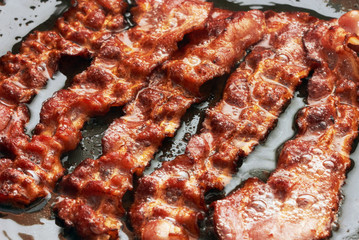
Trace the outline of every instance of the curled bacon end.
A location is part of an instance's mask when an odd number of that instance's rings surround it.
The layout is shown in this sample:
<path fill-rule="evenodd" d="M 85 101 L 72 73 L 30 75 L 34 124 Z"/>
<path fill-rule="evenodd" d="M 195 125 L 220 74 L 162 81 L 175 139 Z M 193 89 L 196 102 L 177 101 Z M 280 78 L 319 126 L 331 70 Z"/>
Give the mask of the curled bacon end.
<path fill-rule="evenodd" d="M 340 27 L 344 28 L 346 31 L 359 35 L 359 11 L 357 10 L 353 10 L 341 16 L 338 21 Z"/>

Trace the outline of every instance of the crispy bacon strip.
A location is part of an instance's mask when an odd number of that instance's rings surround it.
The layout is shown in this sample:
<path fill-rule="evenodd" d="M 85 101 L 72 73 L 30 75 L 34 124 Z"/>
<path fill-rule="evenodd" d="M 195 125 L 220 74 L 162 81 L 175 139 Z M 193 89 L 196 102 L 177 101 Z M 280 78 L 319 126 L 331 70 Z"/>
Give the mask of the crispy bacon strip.
<path fill-rule="evenodd" d="M 300 79 L 307 76 L 309 69 L 304 58 L 304 48 L 301 40 L 303 33 L 314 19 L 303 13 L 282 13 L 266 12 L 267 33 L 264 41 L 255 46 L 252 52 L 245 61 L 228 80 L 222 100 L 213 109 L 209 110 L 201 133 L 191 138 L 184 155 L 178 157 L 173 161 L 164 163 L 162 167 L 151 174 L 140 179 L 138 188 L 135 195 L 135 202 L 131 209 L 131 221 L 137 235 L 143 239 L 197 239 L 199 234 L 198 221 L 203 219 L 206 208 L 204 193 L 211 189 L 222 189 L 234 171 L 236 158 L 247 156 L 258 142 L 264 138 L 270 129 L 274 126 L 279 114 L 292 97 L 296 86 L 300 83 Z"/>
<path fill-rule="evenodd" d="M 177 1 L 139 0 L 133 12 L 137 26 L 129 30 L 117 34 L 103 45 L 92 65 L 84 72 L 76 76 L 71 87 L 67 89 L 61 90 L 45 103 L 41 112 L 41 121 L 36 128 L 36 133 L 30 141 L 19 142 L 14 150 L 16 159 L 10 163 L 6 160 L 4 165 L 11 165 L 0 173 L 0 202 L 16 203 L 26 205 L 39 198 L 46 196 L 48 191 L 52 189 L 59 178 L 63 175 L 64 171 L 60 159 L 62 153 L 75 148 L 81 137 L 80 130 L 85 122 L 92 116 L 106 113 L 110 107 L 123 105 L 131 100 L 141 88 L 147 84 L 147 77 L 156 67 L 167 59 L 177 48 L 177 44 L 185 34 L 197 29 L 202 29 L 213 4 L 194 1 L 175 0 Z"/>
<path fill-rule="evenodd" d="M 56 26 L 59 32 L 64 38 L 87 48 L 91 53 L 95 54 L 106 40 L 110 38 L 115 34 L 124 30 L 124 19 L 123 14 L 127 7 L 126 1 L 122 0 L 72 0 L 73 7 L 68 10 L 63 16 L 57 20 Z"/>
<path fill-rule="evenodd" d="M 123 0 L 117 1 L 106 0 L 98 1 L 90 1 L 78 0 L 64 15 L 64 16 L 57 21 L 57 26 L 53 31 L 36 32 L 28 37 L 22 44 L 19 54 L 8 53 L 0 59 L 0 110 L 1 114 L 0 125 L 0 147 L 13 154 L 13 149 L 17 141 L 29 141 L 28 137 L 24 132 L 24 128 L 29 118 L 29 114 L 27 108 L 24 104 L 30 101 L 34 95 L 43 88 L 57 70 L 59 58 L 63 55 L 78 55 L 86 57 L 95 53 L 103 41 L 115 33 L 124 29 L 124 22 L 123 13 L 127 5 Z M 81 39 L 86 39 L 86 41 L 81 41 Z"/>
<path fill-rule="evenodd" d="M 25 133 L 25 126 L 29 119 L 29 113 L 25 103 L 29 102 L 33 96 L 37 94 L 57 70 L 59 58 L 63 55 L 78 55 L 88 57 L 96 51 L 100 41 L 99 39 L 103 39 L 111 33 L 124 30 L 123 13 L 127 5 L 124 1 L 119 1 L 110 8 L 109 5 L 111 1 L 88 1 L 80 0 L 64 14 L 64 17 L 58 20 L 58 27 L 51 31 L 40 32 L 36 32 L 28 37 L 22 44 L 20 49 L 20 53 L 15 55 L 10 52 L 0 59 L 0 111 L 1 115 L 0 124 L 0 148 L 4 150 L 11 156 L 15 158 L 30 158 L 35 161 L 38 156 L 21 156 L 23 149 L 19 149 L 30 141 L 29 137 Z M 9 187 L 14 181 L 23 182 L 23 188 L 28 188 L 32 193 L 28 195 L 36 195 L 37 187 L 33 190 L 27 185 L 29 181 L 25 175 L 21 176 L 16 174 L 23 168 L 29 168 L 27 173 L 33 176 L 36 182 L 40 181 L 39 177 L 28 165 L 33 165 L 28 161 L 24 161 L 19 163 L 10 159 L 0 159 L 0 203 L 8 202 L 8 200 L 19 195 L 23 195 L 21 188 L 11 189 Z M 74 43 L 72 38 L 69 34 L 71 30 L 67 30 L 67 36 L 61 35 L 69 28 L 73 29 L 78 37 L 85 35 L 90 40 L 86 43 L 78 41 Z M 91 22 L 95 15 L 99 22 L 96 26 Z M 116 24 L 112 24 L 108 21 L 112 19 L 116 19 Z M 22 198 L 14 202 L 23 202 Z M 13 167 L 19 168 L 14 172 Z M 30 200 L 25 200 L 27 204 Z"/>
<path fill-rule="evenodd" d="M 212 13 L 205 30 L 195 32 L 191 35 L 192 41 L 173 58 L 165 64 L 161 70 L 152 75 L 149 86 L 140 91 L 135 100 L 125 108 L 126 115 L 116 120 L 107 131 L 103 140 L 104 154 L 99 160 L 87 159 L 76 168 L 73 173 L 64 177 L 62 187 L 70 196 L 59 200 L 54 208 L 60 218 L 69 226 L 74 226 L 83 238 L 109 234 L 114 238 L 121 225 L 120 217 L 125 213 L 122 207 L 122 197 L 128 190 L 132 190 L 132 177 L 134 173 L 141 174 L 155 153 L 165 137 L 172 137 L 179 126 L 181 118 L 192 103 L 199 100 L 196 96 L 199 92 L 200 85 L 209 80 L 230 71 L 232 65 L 243 56 L 246 48 L 260 40 L 263 34 L 264 26 L 264 15 L 259 11 L 241 12 L 235 13 L 217 9 Z M 192 86 L 188 87 L 191 82 Z"/>
<path fill-rule="evenodd" d="M 357 135 L 359 113 L 358 108 L 359 60 L 357 53 L 359 43 L 358 35 L 346 31 L 338 25 L 338 21 L 334 20 L 330 22 L 323 22 L 307 35 L 305 40 L 309 55 L 319 65 L 309 83 L 308 106 L 300 111 L 297 120 L 298 132 L 295 139 L 286 142 L 280 154 L 277 168 L 272 174 L 266 184 L 257 179 L 248 179 L 243 187 L 228 197 L 215 203 L 214 221 L 217 233 L 221 239 L 325 239 L 331 235 L 331 225 L 336 218 L 340 199 L 339 193 L 345 179 L 345 174 L 350 165 L 349 156 L 352 144 Z M 346 29 L 358 33 L 357 28 L 358 18 L 352 18 L 353 14 L 357 16 L 359 12 L 352 12 L 342 17 L 339 22 Z"/>

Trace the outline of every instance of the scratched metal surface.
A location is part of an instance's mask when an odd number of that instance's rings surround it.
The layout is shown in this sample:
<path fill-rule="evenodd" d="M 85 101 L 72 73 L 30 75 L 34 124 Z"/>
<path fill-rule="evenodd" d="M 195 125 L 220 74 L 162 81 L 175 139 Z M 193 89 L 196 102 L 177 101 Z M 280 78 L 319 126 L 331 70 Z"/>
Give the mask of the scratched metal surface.
<path fill-rule="evenodd" d="M 0 56 L 9 51 L 17 52 L 21 39 L 34 29 L 41 30 L 51 29 L 57 17 L 70 6 L 70 0 L 0 0 Z M 285 141 L 294 136 L 293 120 L 297 111 L 304 106 L 305 91 L 297 93 L 295 98 L 281 117 L 275 130 L 271 132 L 265 143 L 260 144 L 251 155 L 245 159 L 243 165 L 222 194 L 227 194 L 234 189 L 243 181 L 250 177 L 256 176 L 265 179 L 275 167 L 277 150 Z M 0 239 L 23 240 L 58 239 L 77 239 L 73 232 L 66 232 L 56 224 L 50 206 L 57 193 L 54 193 L 50 199 L 21 213 L 16 214 L 0 209 Z M 266 10 L 270 9 L 278 11 L 306 11 L 317 17 L 326 19 L 339 16 L 350 9 L 359 9 L 358 0 L 219 0 L 212 0 L 217 7 L 235 10 L 261 9 Z M 200 128 L 205 109 L 214 104 L 221 96 L 221 87 L 217 87 L 209 95 L 206 101 L 191 108 L 183 119 L 183 123 L 176 136 L 172 139 L 167 139 L 151 164 L 145 172 L 147 175 L 164 161 L 169 161 L 184 151 L 188 137 L 194 134 Z M 343 189 L 344 200 L 340 211 L 339 220 L 335 225 L 332 240 L 345 240 L 359 239 L 359 174 L 359 168 L 354 165 L 353 169 L 348 174 L 347 182 Z M 114 118 L 121 116 L 121 109 L 114 109 L 107 116 L 93 119 L 84 127 L 83 134 L 84 138 L 76 150 L 67 154 L 63 158 L 64 165 L 70 171 L 82 160 L 88 157 L 97 158 L 101 153 L 101 138 L 106 128 Z M 40 106 L 45 99 L 68 84 L 75 73 L 84 69 L 89 63 L 78 59 L 62 59 L 60 70 L 41 93 L 35 97 L 29 106 L 32 118 L 26 129 L 29 134 L 38 121 Z M 215 239 L 210 227 L 204 224 L 201 239 Z M 131 231 L 126 228 L 121 234 L 122 239 L 133 239 Z M 359 150 L 355 150 L 351 156 L 354 162 L 359 162 Z M 126 206 L 131 204 L 131 194 L 127 194 Z M 81 65 L 80 70 L 71 69 L 71 65 Z M 218 194 L 208 196 L 208 200 L 218 198 Z M 226 77 L 222 77 L 220 82 L 223 88 Z"/>

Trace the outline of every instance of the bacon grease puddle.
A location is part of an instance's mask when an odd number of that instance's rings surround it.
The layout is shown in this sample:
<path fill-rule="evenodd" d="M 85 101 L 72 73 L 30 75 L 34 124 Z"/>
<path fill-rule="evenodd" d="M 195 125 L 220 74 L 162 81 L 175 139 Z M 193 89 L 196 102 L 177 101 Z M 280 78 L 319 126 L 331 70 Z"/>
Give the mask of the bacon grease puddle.
<path fill-rule="evenodd" d="M 69 0 L 6 0 L 0 2 L 0 42 L 2 47 L 0 55 L 4 55 L 8 51 L 16 52 L 22 38 L 34 29 L 41 30 L 51 29 L 55 20 L 71 5 Z M 224 193 L 209 193 L 206 199 L 210 202 L 226 195 L 248 178 L 255 177 L 265 180 L 274 169 L 276 165 L 277 149 L 287 140 L 294 136 L 293 121 L 298 110 L 305 106 L 305 83 L 297 94 L 280 118 L 276 128 L 269 135 L 265 142 L 256 147 L 255 151 L 246 158 L 231 182 L 226 188 Z M 0 209 L 0 239 L 9 239 L 13 240 L 22 239 L 26 240 L 35 239 L 77 239 L 73 232 L 66 232 L 55 224 L 55 220 L 50 207 L 57 195 L 54 195 L 32 207 L 21 212 L 14 210 Z M 322 0 L 318 1 L 306 0 L 277 0 L 273 1 L 265 0 L 213 0 L 216 7 L 234 10 L 245 10 L 254 9 L 282 11 L 304 11 L 320 18 L 335 18 L 352 9 L 359 9 L 357 0 Z M 221 78 L 221 87 L 215 86 L 216 90 L 211 92 L 205 102 L 191 107 L 183 119 L 182 125 L 173 139 L 167 139 L 144 174 L 149 174 L 163 162 L 171 160 L 184 152 L 188 139 L 195 133 L 201 125 L 205 111 L 208 107 L 214 105 L 220 98 L 227 76 Z M 353 164 L 353 168 L 348 174 L 346 184 L 342 189 L 344 200 L 340 210 L 338 222 L 334 224 L 332 240 L 359 239 L 359 192 L 357 188 L 359 181 L 359 168 Z M 114 119 L 122 115 L 121 109 L 113 109 L 107 116 L 91 119 L 82 131 L 83 138 L 77 149 L 65 155 L 62 160 L 65 167 L 71 172 L 78 163 L 86 158 L 96 158 L 101 155 L 101 139 L 105 130 Z M 33 100 L 29 106 L 31 113 L 31 120 L 27 127 L 27 132 L 29 135 L 39 119 L 39 112 L 42 102 L 56 91 L 67 85 L 74 75 L 87 67 L 89 63 L 81 59 L 73 58 L 63 58 L 60 65 L 60 70 L 41 92 Z M 216 239 L 210 226 L 203 225 L 201 239 Z M 124 231 L 120 235 L 121 239 L 134 239 L 131 231 L 125 227 Z M 128 209 L 133 200 L 130 193 L 125 195 L 124 204 Z M 354 145 L 354 150 L 351 156 L 354 162 L 359 161 L 359 150 Z M 76 72 L 68 66 L 78 65 Z"/>

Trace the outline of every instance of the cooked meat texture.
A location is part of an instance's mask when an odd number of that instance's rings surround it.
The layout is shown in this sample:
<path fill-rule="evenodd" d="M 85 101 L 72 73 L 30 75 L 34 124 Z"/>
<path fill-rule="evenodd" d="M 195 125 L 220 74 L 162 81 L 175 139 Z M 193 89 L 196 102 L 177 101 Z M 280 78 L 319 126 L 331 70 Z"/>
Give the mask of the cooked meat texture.
<path fill-rule="evenodd" d="M 121 106 L 133 99 L 139 90 L 147 84 L 147 77 L 155 68 L 167 59 L 177 48 L 177 44 L 185 34 L 197 29 L 203 28 L 212 5 L 208 3 L 181 0 L 175 1 L 160 1 L 144 0 L 137 2 L 138 6 L 134 9 L 134 13 L 137 26 L 128 30 L 117 33 L 102 46 L 90 67 L 84 72 L 76 76 L 71 86 L 67 89 L 61 90 L 44 103 L 41 113 L 41 119 L 35 130 L 35 134 L 30 141 L 17 141 L 13 151 L 15 157 L 14 161 L 2 160 L 4 167 L 0 174 L 0 202 L 14 204 L 27 205 L 39 198 L 46 196 L 48 191 L 52 189 L 59 178 L 63 175 L 64 171 L 60 159 L 62 153 L 74 149 L 81 138 L 80 130 L 85 122 L 92 116 L 104 114 L 113 106 Z"/>
<path fill-rule="evenodd" d="M 206 209 L 204 194 L 211 189 L 223 189 L 234 171 L 237 159 L 249 154 L 252 150 L 274 125 L 278 116 L 284 107 L 292 97 L 296 86 L 300 83 L 300 79 L 308 75 L 309 69 L 304 59 L 305 54 L 302 42 L 302 36 L 314 19 L 303 13 L 282 13 L 266 12 L 267 32 L 263 41 L 256 45 L 245 61 L 228 80 L 222 99 L 216 106 L 208 111 L 201 133 L 191 138 L 184 155 L 178 157 L 173 161 L 164 163 L 162 167 L 148 176 L 141 178 L 135 194 L 135 202 L 131 209 L 131 221 L 137 235 L 143 239 L 197 239 L 199 234 L 198 221 L 203 219 Z M 255 28 L 249 21 L 246 28 L 242 27 L 243 34 L 250 34 Z"/>
<path fill-rule="evenodd" d="M 245 49 L 257 42 L 261 39 L 264 31 L 264 15 L 261 11 L 240 12 L 236 13 L 217 9 L 212 12 L 204 30 L 194 32 L 189 36 L 190 42 L 151 76 L 149 86 L 141 90 L 134 101 L 125 107 L 126 115 L 116 120 L 107 131 L 103 140 L 104 155 L 97 160 L 87 159 L 76 168 L 72 174 L 65 176 L 61 184 L 63 190 L 68 196 L 62 196 L 56 204 L 54 208 L 60 218 L 69 226 L 74 226 L 83 238 L 100 238 L 105 235 L 117 238 L 116 232 L 121 228 L 120 218 L 125 212 L 122 206 L 122 198 L 125 193 L 133 188 L 132 181 L 133 174 L 140 175 L 158 149 L 165 137 L 172 137 L 179 126 L 181 118 L 192 103 L 198 101 L 199 87 L 205 82 L 230 71 L 231 67 L 244 55 Z"/>
<path fill-rule="evenodd" d="M 286 142 L 283 147 L 280 154 L 277 168 L 271 175 L 266 184 L 257 179 L 250 179 L 246 181 L 244 187 L 236 191 L 228 197 L 215 203 L 214 220 L 216 231 L 221 239 L 297 239 L 327 239 L 331 233 L 331 225 L 336 218 L 340 199 L 340 187 L 344 184 L 345 174 L 350 165 L 349 156 L 352 144 L 357 135 L 358 125 L 358 90 L 359 77 L 358 68 L 359 60 L 357 55 L 358 45 L 357 17 L 359 12 L 351 12 L 339 19 L 339 26 L 337 20 L 322 22 L 306 35 L 305 42 L 309 57 L 315 61 L 316 69 L 308 85 L 308 106 L 300 111 L 297 118 L 298 131 L 295 138 Z"/>
<path fill-rule="evenodd" d="M 126 1 L 120 0 L 72 0 L 73 7 L 68 10 L 62 17 L 57 20 L 56 25 L 59 32 L 64 38 L 87 48 L 91 53 L 96 54 L 105 41 L 112 37 L 115 34 L 124 30 L 124 19 L 123 14 L 127 7 Z"/>
<path fill-rule="evenodd" d="M 124 29 L 124 22 L 123 13 L 126 8 L 126 1 L 89 1 L 79 0 L 57 21 L 57 26 L 52 31 L 36 32 L 28 37 L 22 44 L 19 54 L 8 53 L 0 59 L 0 94 L 1 98 L 0 105 L 2 116 L 0 120 L 0 147 L 11 154 L 16 145 L 16 141 L 27 141 L 29 140 L 24 131 L 25 126 L 29 118 L 29 114 L 27 108 L 24 104 L 30 101 L 34 95 L 44 87 L 49 79 L 52 78 L 58 67 L 58 62 L 62 55 L 68 55 L 88 57 L 95 54 L 102 42 L 115 33 Z M 81 38 L 86 40 L 86 42 L 77 40 Z"/>
<path fill-rule="evenodd" d="M 38 139 L 29 144 L 30 138 L 25 133 L 25 127 L 29 119 L 29 113 L 25 103 L 29 102 L 46 84 L 48 79 L 52 78 L 58 67 L 58 62 L 62 55 L 68 55 L 89 57 L 96 52 L 95 42 L 109 35 L 110 31 L 116 32 L 124 29 L 123 13 L 127 4 L 123 1 L 118 1 L 109 8 L 110 1 L 77 1 L 76 6 L 71 7 L 58 22 L 58 27 L 51 31 L 39 32 L 29 35 L 22 44 L 19 54 L 8 53 L 0 59 L 0 110 L 1 114 L 0 125 L 0 149 L 14 159 L 1 159 L 0 170 L 0 202 L 28 204 L 30 202 L 29 198 L 35 199 L 39 193 L 44 197 L 45 191 L 39 191 L 37 186 L 32 190 L 33 182 L 40 183 L 45 177 L 36 173 L 34 165 L 41 162 L 40 155 L 49 148 L 58 148 L 57 143 L 52 142 L 48 143 L 51 147 L 46 146 L 47 138 Z M 86 43 L 72 41 L 71 37 L 62 34 L 65 27 L 73 29 L 81 37 L 80 28 L 82 32 L 87 31 L 86 38 L 93 39 Z M 108 20 L 99 22 L 96 28 L 91 22 L 94 15 L 101 16 Z M 116 17 L 116 24 L 112 26 L 109 20 Z M 56 176 L 62 170 L 60 168 L 53 172 Z M 24 150 L 25 145 L 32 145 L 29 150 Z M 22 187 L 15 187 L 16 182 L 21 183 Z M 26 176 L 31 175 L 32 181 Z M 14 201 L 10 199 L 18 198 Z"/>

